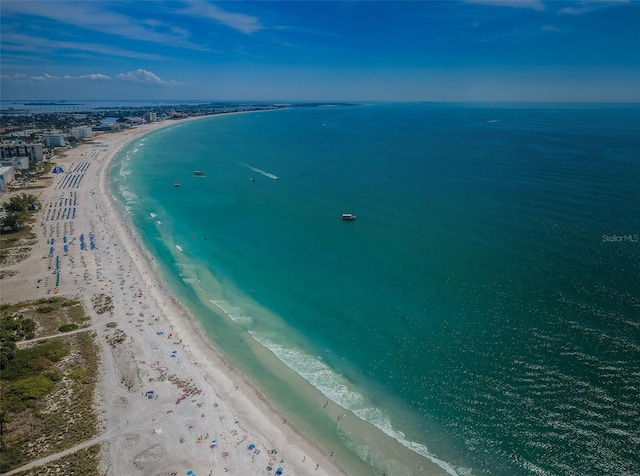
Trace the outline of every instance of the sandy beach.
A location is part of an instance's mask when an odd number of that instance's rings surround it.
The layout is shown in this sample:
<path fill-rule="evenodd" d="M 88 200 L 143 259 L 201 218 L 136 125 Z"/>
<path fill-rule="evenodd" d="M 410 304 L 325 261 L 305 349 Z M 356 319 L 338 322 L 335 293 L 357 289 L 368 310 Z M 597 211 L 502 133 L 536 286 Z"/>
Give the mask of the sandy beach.
<path fill-rule="evenodd" d="M 282 474 L 346 475 L 331 456 L 297 431 L 284 415 L 278 413 L 242 373 L 229 365 L 204 337 L 195 321 L 164 285 L 153 263 L 118 212 L 108 189 L 107 175 L 111 161 L 128 142 L 144 134 L 176 122 L 162 122 L 143 125 L 123 132 L 101 135 L 55 159 L 65 172 L 53 175 L 53 183 L 45 189 L 27 192 L 38 194 L 42 207 L 33 226 L 39 239 L 27 259 L 6 268 L 17 273 L 2 281 L 2 302 L 15 302 L 56 295 L 75 296 L 84 302 L 101 349 L 101 376 L 96 394 L 96 403 L 101 422 L 98 436 L 80 447 L 101 443 L 101 469 L 108 475 L 183 475 L 190 471 L 199 476 L 224 474 L 251 475 L 273 474 L 282 467 Z M 107 312 L 97 313 L 97 301 L 104 302 Z M 40 461 L 19 469 L 36 468 Z"/>

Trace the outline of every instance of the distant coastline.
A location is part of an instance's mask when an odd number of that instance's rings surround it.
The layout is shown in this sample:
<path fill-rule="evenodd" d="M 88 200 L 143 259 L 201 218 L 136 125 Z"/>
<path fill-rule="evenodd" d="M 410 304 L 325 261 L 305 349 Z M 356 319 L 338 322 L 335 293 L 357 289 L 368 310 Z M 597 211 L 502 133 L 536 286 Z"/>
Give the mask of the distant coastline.
<path fill-rule="evenodd" d="M 82 105 L 85 103 L 70 103 L 65 101 L 62 101 L 58 102 L 26 102 L 21 104 L 32 106 L 69 106 Z"/>

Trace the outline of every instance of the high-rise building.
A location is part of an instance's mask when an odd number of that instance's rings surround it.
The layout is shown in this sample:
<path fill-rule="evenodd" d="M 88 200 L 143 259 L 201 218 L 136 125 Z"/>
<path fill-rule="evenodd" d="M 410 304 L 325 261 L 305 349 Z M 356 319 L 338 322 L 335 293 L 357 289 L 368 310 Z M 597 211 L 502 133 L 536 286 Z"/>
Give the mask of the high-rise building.
<path fill-rule="evenodd" d="M 61 132 L 49 132 L 44 134 L 45 147 L 65 147 L 66 143 L 64 136 Z"/>

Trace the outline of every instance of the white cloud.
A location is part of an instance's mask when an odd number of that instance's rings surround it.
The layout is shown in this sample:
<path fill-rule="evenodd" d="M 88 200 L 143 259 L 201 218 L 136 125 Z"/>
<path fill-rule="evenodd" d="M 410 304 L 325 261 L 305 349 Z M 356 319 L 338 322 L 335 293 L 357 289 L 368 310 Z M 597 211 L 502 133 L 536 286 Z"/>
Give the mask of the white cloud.
<path fill-rule="evenodd" d="M 550 32 L 561 32 L 561 30 L 557 27 L 553 25 L 544 25 L 540 27 L 543 30 Z"/>
<path fill-rule="evenodd" d="M 625 4 L 629 3 L 629 0 L 601 0 L 598 2 L 587 2 L 585 1 L 581 2 L 576 6 L 572 6 L 566 7 L 558 11 L 562 13 L 570 15 L 580 15 L 596 11 L 613 6 L 617 4 Z"/>
<path fill-rule="evenodd" d="M 18 1 L 4 1 L 2 5 L 2 15 L 13 14 L 29 15 L 51 19 L 63 24 L 68 24 L 91 30 L 140 41 L 144 41 L 201 51 L 211 51 L 204 47 L 187 40 L 189 33 L 186 29 L 176 27 L 157 20 L 140 19 L 121 14 L 108 10 L 111 2 L 91 1 L 59 1 L 54 2 Z"/>
<path fill-rule="evenodd" d="M 132 82 L 151 84 L 158 85 L 164 85 L 169 84 L 152 72 L 142 69 L 138 69 L 134 71 L 130 71 L 126 73 L 120 73 L 115 76 L 116 80 Z"/>
<path fill-rule="evenodd" d="M 101 80 L 106 80 L 110 79 L 110 77 L 106 75 L 98 73 L 96 74 L 91 74 L 78 76 L 75 78 L 80 79 Z M 67 76 L 64 77 L 67 78 L 71 78 L 73 77 Z"/>
<path fill-rule="evenodd" d="M 60 50 L 77 51 L 82 51 L 97 54 L 117 57 L 134 58 L 153 61 L 162 60 L 163 56 L 156 54 L 147 54 L 115 47 L 108 45 L 103 45 L 81 42 L 59 41 L 45 38 L 13 33 L 5 33 L 2 37 L 2 49 L 6 51 L 13 51 L 30 52 L 36 54 L 46 51 Z"/>
<path fill-rule="evenodd" d="M 546 6 L 544 4 L 541 0 L 466 0 L 466 3 L 478 4 L 490 6 L 510 7 L 515 8 L 525 8 L 532 9 L 538 11 L 545 10 Z"/>
<path fill-rule="evenodd" d="M 250 15 L 228 12 L 214 5 L 201 1 L 191 1 L 187 2 L 188 7 L 180 13 L 198 17 L 205 17 L 213 20 L 226 26 L 246 34 L 250 34 L 263 29 L 258 18 Z"/>
<path fill-rule="evenodd" d="M 142 69 L 137 70 L 124 73 L 119 73 L 112 77 L 101 73 L 96 73 L 73 76 L 69 75 L 59 76 L 53 75 L 46 73 L 42 75 L 32 75 L 20 74 L 8 75 L 4 74 L 0 76 L 3 81 L 10 81 L 26 83 L 40 83 L 54 81 L 77 81 L 81 80 L 98 81 L 128 82 L 141 83 L 151 85 L 164 86 L 178 84 L 173 81 L 164 81 L 153 72 Z"/>

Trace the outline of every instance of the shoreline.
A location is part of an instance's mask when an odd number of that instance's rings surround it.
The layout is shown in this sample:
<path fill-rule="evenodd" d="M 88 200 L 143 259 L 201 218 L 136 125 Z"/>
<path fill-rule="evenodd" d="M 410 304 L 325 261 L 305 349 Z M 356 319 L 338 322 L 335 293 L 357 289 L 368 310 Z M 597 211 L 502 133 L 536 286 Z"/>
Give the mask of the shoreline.
<path fill-rule="evenodd" d="M 242 372 L 229 366 L 185 307 L 174 298 L 156 269 L 153 258 L 147 252 L 109 191 L 108 177 L 113 161 L 130 142 L 162 128 L 212 116 L 204 116 L 173 122 L 154 123 L 131 130 L 95 137 L 91 144 L 83 144 L 55 161 L 69 174 L 79 162 L 84 171 L 74 189 L 59 188 L 65 176 L 54 176 L 52 184 L 38 194 L 43 207 L 38 213 L 34 231 L 39 237 L 28 259 L 8 267 L 19 272 L 4 281 L 3 301 L 11 302 L 46 297 L 47 270 L 45 257 L 49 239 L 60 235 L 61 220 L 45 220 L 45 212 L 68 194 L 78 201 L 77 217 L 63 222 L 65 242 L 68 235 L 73 237 L 61 261 L 59 295 L 81 296 L 91 317 L 101 349 L 100 379 L 96 394 L 101 422 L 98 438 L 103 442 L 101 453 L 102 469 L 108 474 L 169 474 L 173 471 L 180 473 L 190 470 L 197 474 L 265 474 L 266 467 L 283 468 L 285 474 L 347 474 L 332 457 L 290 423 L 284 424 L 271 404 Z M 111 296 L 113 310 L 110 316 L 98 315 L 91 300 L 100 295 Z M 96 250 L 79 249 L 75 240 L 79 234 L 95 236 Z M 114 334 L 104 325 L 114 321 L 124 341 L 116 346 L 107 344 Z M 154 388 L 155 398 L 149 402 L 144 392 Z M 179 406 L 174 400 L 182 394 L 189 394 Z"/>

